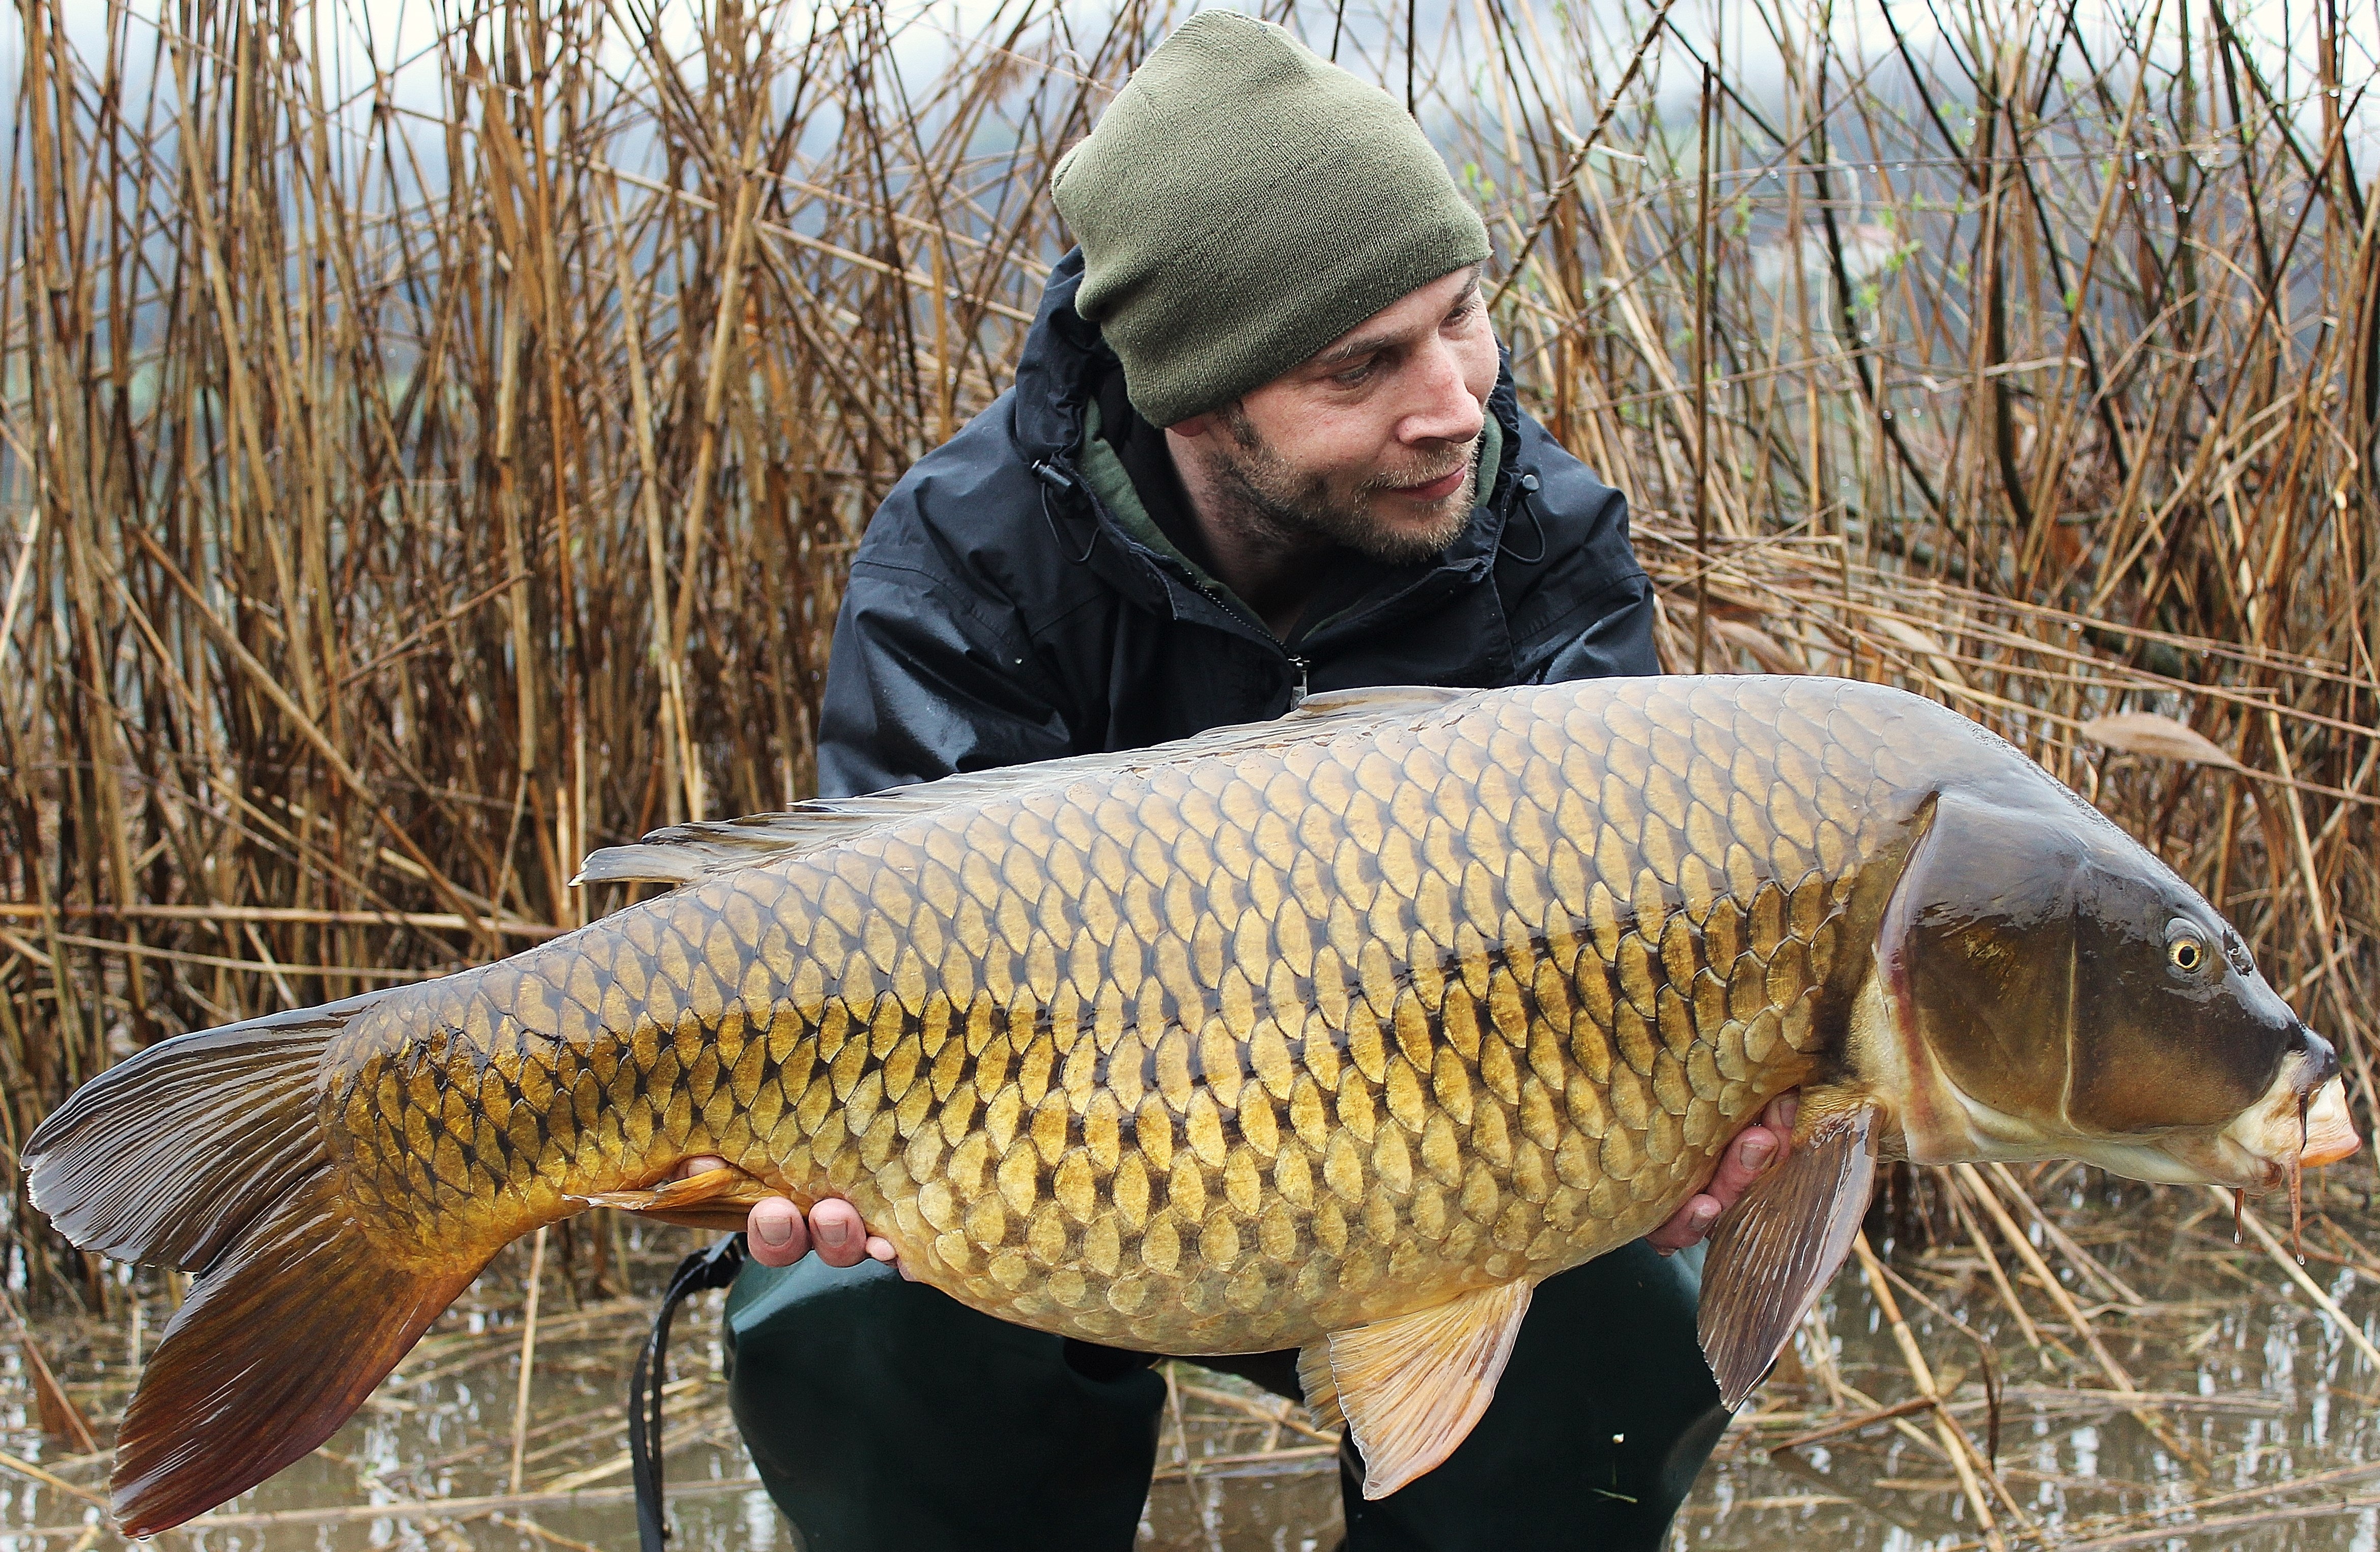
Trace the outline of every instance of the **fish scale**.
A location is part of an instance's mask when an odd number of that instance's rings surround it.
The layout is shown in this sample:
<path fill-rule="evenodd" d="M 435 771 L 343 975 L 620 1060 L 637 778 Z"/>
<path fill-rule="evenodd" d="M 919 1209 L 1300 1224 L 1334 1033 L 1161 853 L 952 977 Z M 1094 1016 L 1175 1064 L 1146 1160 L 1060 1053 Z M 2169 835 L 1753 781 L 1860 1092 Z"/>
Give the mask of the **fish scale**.
<path fill-rule="evenodd" d="M 588 877 L 687 884 L 495 966 L 164 1041 L 83 1085 L 26 1143 L 31 1201 L 80 1246 L 200 1273 L 144 1371 L 118 1436 L 115 1504 L 131 1534 L 170 1527 L 273 1473 L 329 1437 L 503 1244 L 594 1202 L 710 1225 L 770 1193 L 850 1198 L 915 1274 L 991 1314 L 1094 1340 L 1188 1354 L 1300 1348 L 1299 1384 L 1319 1415 L 1344 1421 L 1374 1498 L 1436 1467 L 1485 1412 L 1538 1280 L 1653 1228 L 1706 1177 L 1725 1143 L 1775 1093 L 1802 1086 L 1793 1146 L 1713 1228 L 1697 1335 L 1729 1405 L 1750 1393 L 1849 1249 L 1881 1157 L 1939 1163 L 2079 1158 L 2138 1178 L 2270 1189 L 2358 1146 L 2335 1053 L 2255 972 L 2233 929 L 2170 870 L 2010 746 L 1915 696 L 1835 680 L 1694 677 L 1478 692 L 1397 689 L 1318 696 L 1281 721 L 668 832 L 589 858 Z"/>
<path fill-rule="evenodd" d="M 584 1194 L 663 1175 L 683 1158 L 713 1153 L 797 1200 L 846 1196 L 919 1277 L 992 1314 L 1095 1340 L 1185 1353 L 1273 1350 L 1486 1283 L 1540 1279 L 1650 1230 L 1699 1181 L 1732 1133 L 1810 1070 L 1853 885 L 1914 805 L 1890 739 L 1904 716 L 1827 681 L 1644 681 L 1482 698 L 1388 727 L 1149 766 L 919 817 L 691 885 L 495 967 L 454 976 L 358 1017 L 333 1046 L 325 1113 L 358 1217 L 393 1256 L 449 1255 L 457 1241 L 506 1241 Z"/>

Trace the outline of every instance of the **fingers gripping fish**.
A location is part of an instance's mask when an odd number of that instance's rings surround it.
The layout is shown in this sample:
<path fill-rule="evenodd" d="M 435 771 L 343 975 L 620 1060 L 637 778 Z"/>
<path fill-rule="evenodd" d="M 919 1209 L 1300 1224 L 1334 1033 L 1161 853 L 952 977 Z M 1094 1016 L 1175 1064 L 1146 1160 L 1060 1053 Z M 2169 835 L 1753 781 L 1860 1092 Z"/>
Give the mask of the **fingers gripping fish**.
<path fill-rule="evenodd" d="M 1650 1231 L 1706 1180 L 1731 1135 L 1785 1089 L 1803 1090 L 1794 1147 L 1719 1226 L 1705 1271 L 1702 1340 L 1730 1405 L 1751 1390 L 1840 1261 L 1878 1160 L 2085 1159 L 2131 1176 L 2266 1189 L 2356 1146 L 2332 1052 L 2259 976 L 2229 928 L 2168 869 L 2012 747 L 1937 705 L 1888 688 L 1818 678 L 1631 679 L 1489 692 L 1394 690 L 1318 697 L 1288 718 L 1155 748 L 973 775 L 754 820 L 686 827 L 589 859 L 589 879 L 659 878 L 686 886 L 484 969 L 164 1042 L 82 1087 L 30 1141 L 32 1198 L 79 1245 L 199 1273 L 125 1416 L 115 1478 L 117 1512 L 133 1534 L 170 1527 L 266 1477 L 327 1437 L 502 1246 L 599 1198 L 675 1217 L 733 1214 L 762 1194 L 849 1198 L 917 1277 L 993 1316 L 1102 1343 L 1188 1355 L 1300 1348 L 1308 1400 L 1345 1420 L 1378 1497 L 1444 1460 L 1486 1407 L 1536 1282 Z M 679 1161 L 707 1154 L 731 1168 L 669 1185 Z"/>

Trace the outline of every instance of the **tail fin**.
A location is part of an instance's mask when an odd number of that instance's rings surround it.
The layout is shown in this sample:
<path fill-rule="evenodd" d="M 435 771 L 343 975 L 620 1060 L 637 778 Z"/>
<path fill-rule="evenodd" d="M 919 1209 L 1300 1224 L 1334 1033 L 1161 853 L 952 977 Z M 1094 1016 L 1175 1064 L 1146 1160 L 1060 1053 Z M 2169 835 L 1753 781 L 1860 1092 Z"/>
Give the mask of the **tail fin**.
<path fill-rule="evenodd" d="M 283 1193 L 330 1164 L 317 1116 L 326 1047 L 378 994 L 176 1037 L 150 1048 L 82 1085 L 36 1130 L 26 1147 L 31 1201 L 75 1244 L 119 1259 L 200 1271 L 220 1258 L 243 1230 Z"/>
<path fill-rule="evenodd" d="M 484 1265 L 484 1256 L 429 1266 L 394 1259 L 365 1237 L 339 1191 L 321 1118 L 327 1047 L 370 997 L 175 1038 L 145 1051 L 83 1086 L 37 1131 L 26 1148 L 31 1198 L 74 1243 L 125 1260 L 177 1265 L 200 1274 L 146 1367 L 117 1438 L 114 1510 L 127 1534 L 140 1537 L 173 1526 L 247 1489 L 309 1452 L 341 1425 Z"/>
<path fill-rule="evenodd" d="M 113 1509 L 126 1535 L 138 1538 L 175 1526 L 264 1480 L 312 1450 L 342 1425 L 480 1269 L 483 1260 L 425 1267 L 393 1263 L 356 1231 L 326 1175 L 318 1175 L 267 1210 L 230 1253 L 198 1280 L 146 1366 L 117 1437 Z"/>

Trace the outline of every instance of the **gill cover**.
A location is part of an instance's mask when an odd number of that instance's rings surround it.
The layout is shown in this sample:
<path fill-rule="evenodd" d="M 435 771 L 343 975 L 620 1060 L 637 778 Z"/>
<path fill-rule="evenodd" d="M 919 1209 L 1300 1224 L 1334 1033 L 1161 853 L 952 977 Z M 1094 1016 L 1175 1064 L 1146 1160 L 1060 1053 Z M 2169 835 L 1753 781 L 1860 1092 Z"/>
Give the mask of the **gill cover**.
<path fill-rule="evenodd" d="M 2010 1158 L 2022 1134 L 2113 1139 L 2225 1124 L 2266 1096 L 2289 1054 L 2321 1045 L 2255 971 L 2227 923 L 2155 857 L 2086 805 L 2044 782 L 2045 791 L 1944 792 L 1888 907 L 1879 936 L 1888 976 L 1913 1065 L 1930 1065 L 1958 1091 L 1972 1141 L 1998 1141 L 1989 1153 Z"/>

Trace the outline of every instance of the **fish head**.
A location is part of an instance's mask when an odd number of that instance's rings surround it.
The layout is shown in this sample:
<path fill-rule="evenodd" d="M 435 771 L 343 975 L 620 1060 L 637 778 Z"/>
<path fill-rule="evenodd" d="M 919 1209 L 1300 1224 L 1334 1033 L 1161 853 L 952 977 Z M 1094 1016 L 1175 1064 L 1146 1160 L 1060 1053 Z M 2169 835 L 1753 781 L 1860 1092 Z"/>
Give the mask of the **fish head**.
<path fill-rule="evenodd" d="M 1876 1065 L 1876 1087 L 1900 1122 L 1908 1157 L 1923 1161 L 2079 1158 L 2133 1178 L 2271 1189 L 2299 1167 L 2342 1159 L 2357 1146 L 2336 1053 L 2264 979 L 2237 933 L 2197 892 L 2131 837 L 2060 786 L 1940 794 L 1934 800 L 1882 915 L 1867 1016 L 1855 1019 L 1854 1051 Z"/>

